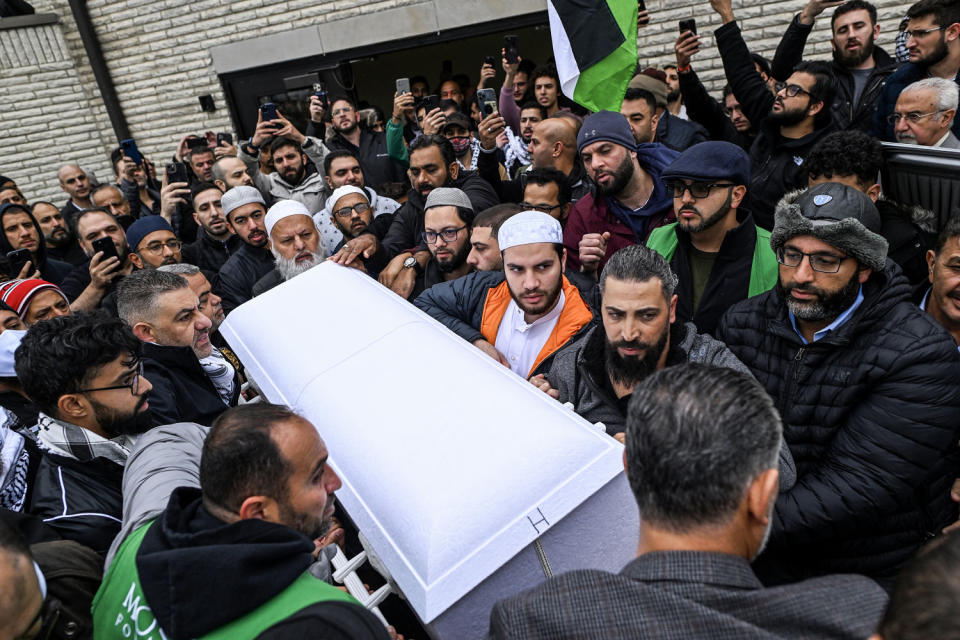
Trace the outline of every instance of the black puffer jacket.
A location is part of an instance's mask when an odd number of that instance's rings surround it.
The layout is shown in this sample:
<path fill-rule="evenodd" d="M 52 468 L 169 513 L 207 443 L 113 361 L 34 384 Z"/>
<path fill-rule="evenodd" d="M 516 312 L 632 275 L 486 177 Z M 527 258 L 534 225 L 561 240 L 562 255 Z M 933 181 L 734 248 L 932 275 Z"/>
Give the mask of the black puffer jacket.
<path fill-rule="evenodd" d="M 770 583 L 832 573 L 863 573 L 888 587 L 901 567 L 932 536 L 957 518 L 957 508 L 948 495 L 957 472 L 960 428 L 960 359 L 953 338 L 909 300 L 910 287 L 897 266 L 888 259 L 885 272 L 873 274 L 863 287 L 864 301 L 845 324 L 815 343 L 804 345 L 791 325 L 779 288 L 737 304 L 722 319 L 717 335 L 752 372 L 773 398 L 784 422 L 784 436 L 796 461 L 798 478 L 794 488 L 778 498 L 772 536 L 757 572 Z"/>

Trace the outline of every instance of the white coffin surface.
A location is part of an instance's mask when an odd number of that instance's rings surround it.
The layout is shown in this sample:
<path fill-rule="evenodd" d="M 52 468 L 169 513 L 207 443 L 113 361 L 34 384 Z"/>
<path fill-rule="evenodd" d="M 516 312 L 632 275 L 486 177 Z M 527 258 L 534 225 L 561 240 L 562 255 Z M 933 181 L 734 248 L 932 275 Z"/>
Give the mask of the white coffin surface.
<path fill-rule="evenodd" d="M 531 545 L 538 537 L 551 541 L 548 531 L 595 494 L 602 493 L 604 506 L 556 546 L 567 551 L 550 558 L 556 571 L 591 567 L 617 571 L 635 554 L 638 517 L 623 474 L 621 445 L 373 280 L 354 270 L 326 263 L 238 307 L 220 330 L 270 401 L 290 405 L 314 423 L 329 448 L 331 463 L 344 482 L 338 497 L 421 619 L 429 624 L 515 557 L 509 581 L 499 577 L 495 590 L 485 585 L 483 601 L 470 603 L 470 621 L 453 618 L 463 638 L 482 634 L 493 602 L 544 580 Z"/>

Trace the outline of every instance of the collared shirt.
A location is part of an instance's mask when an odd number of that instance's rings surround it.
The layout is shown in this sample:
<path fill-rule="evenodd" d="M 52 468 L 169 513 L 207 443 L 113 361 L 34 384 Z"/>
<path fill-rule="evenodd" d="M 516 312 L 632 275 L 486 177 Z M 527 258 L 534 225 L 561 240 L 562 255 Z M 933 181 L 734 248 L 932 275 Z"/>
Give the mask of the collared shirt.
<path fill-rule="evenodd" d="M 837 317 L 832 323 L 820 330 L 814 333 L 813 343 L 821 339 L 831 332 L 837 329 L 847 322 L 856 310 L 862 303 L 864 299 L 861 284 L 856 298 L 852 305 Z M 798 328 L 794 314 L 788 311 L 789 318 L 795 331 L 804 344 L 809 344 Z"/>
<path fill-rule="evenodd" d="M 40 412 L 38 423 L 38 443 L 41 448 L 51 453 L 83 462 L 88 462 L 96 458 L 104 458 L 124 466 L 135 443 L 135 437 L 123 435 L 109 440 L 82 427 L 55 419 Z"/>
<path fill-rule="evenodd" d="M 565 296 L 561 289 L 559 300 L 553 309 L 544 316 L 529 324 L 525 322 L 523 310 L 512 299 L 499 325 L 495 345 L 496 349 L 506 357 L 512 371 L 526 378 L 530 373 L 534 363 L 554 329 L 565 304 Z"/>
<path fill-rule="evenodd" d="M 950 135 L 952 132 L 952 130 L 948 129 L 941 139 L 934 144 L 933 147 L 941 147 Z"/>

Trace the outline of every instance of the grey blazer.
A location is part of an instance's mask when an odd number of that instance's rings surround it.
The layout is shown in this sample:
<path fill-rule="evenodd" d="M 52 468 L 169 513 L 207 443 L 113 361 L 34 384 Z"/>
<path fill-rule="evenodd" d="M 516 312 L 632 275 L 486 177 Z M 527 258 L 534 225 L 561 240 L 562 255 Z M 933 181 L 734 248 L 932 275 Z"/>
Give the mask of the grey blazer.
<path fill-rule="evenodd" d="M 867 577 L 848 575 L 827 576 L 785 586 L 764 588 L 744 558 L 726 554 L 690 551 L 644 553 L 616 574 L 593 570 L 580 570 L 560 575 L 528 591 L 497 603 L 491 612 L 490 637 L 497 639 L 622 639 L 655 638 L 659 640 L 774 638 L 865 639 L 875 630 L 888 600 L 885 591 Z"/>
<path fill-rule="evenodd" d="M 950 149 L 960 149 L 960 141 L 955 134 L 951 131 L 940 147 Z"/>

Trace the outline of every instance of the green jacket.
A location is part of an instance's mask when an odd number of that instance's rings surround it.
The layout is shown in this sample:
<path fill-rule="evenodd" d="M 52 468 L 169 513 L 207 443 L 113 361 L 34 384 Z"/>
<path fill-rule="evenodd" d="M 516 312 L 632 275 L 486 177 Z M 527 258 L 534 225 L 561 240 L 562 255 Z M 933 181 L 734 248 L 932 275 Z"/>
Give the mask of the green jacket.
<path fill-rule="evenodd" d="M 157 521 L 152 521 L 134 531 L 122 545 L 107 572 L 93 602 L 94 637 L 98 640 L 124 640 L 135 637 L 139 640 L 162 640 L 166 638 L 144 597 L 136 564 L 137 553 L 148 530 Z M 283 591 L 256 609 L 203 637 L 210 640 L 223 639 L 254 638 L 275 624 L 307 606 L 325 601 L 357 602 L 353 597 L 305 571 Z"/>

